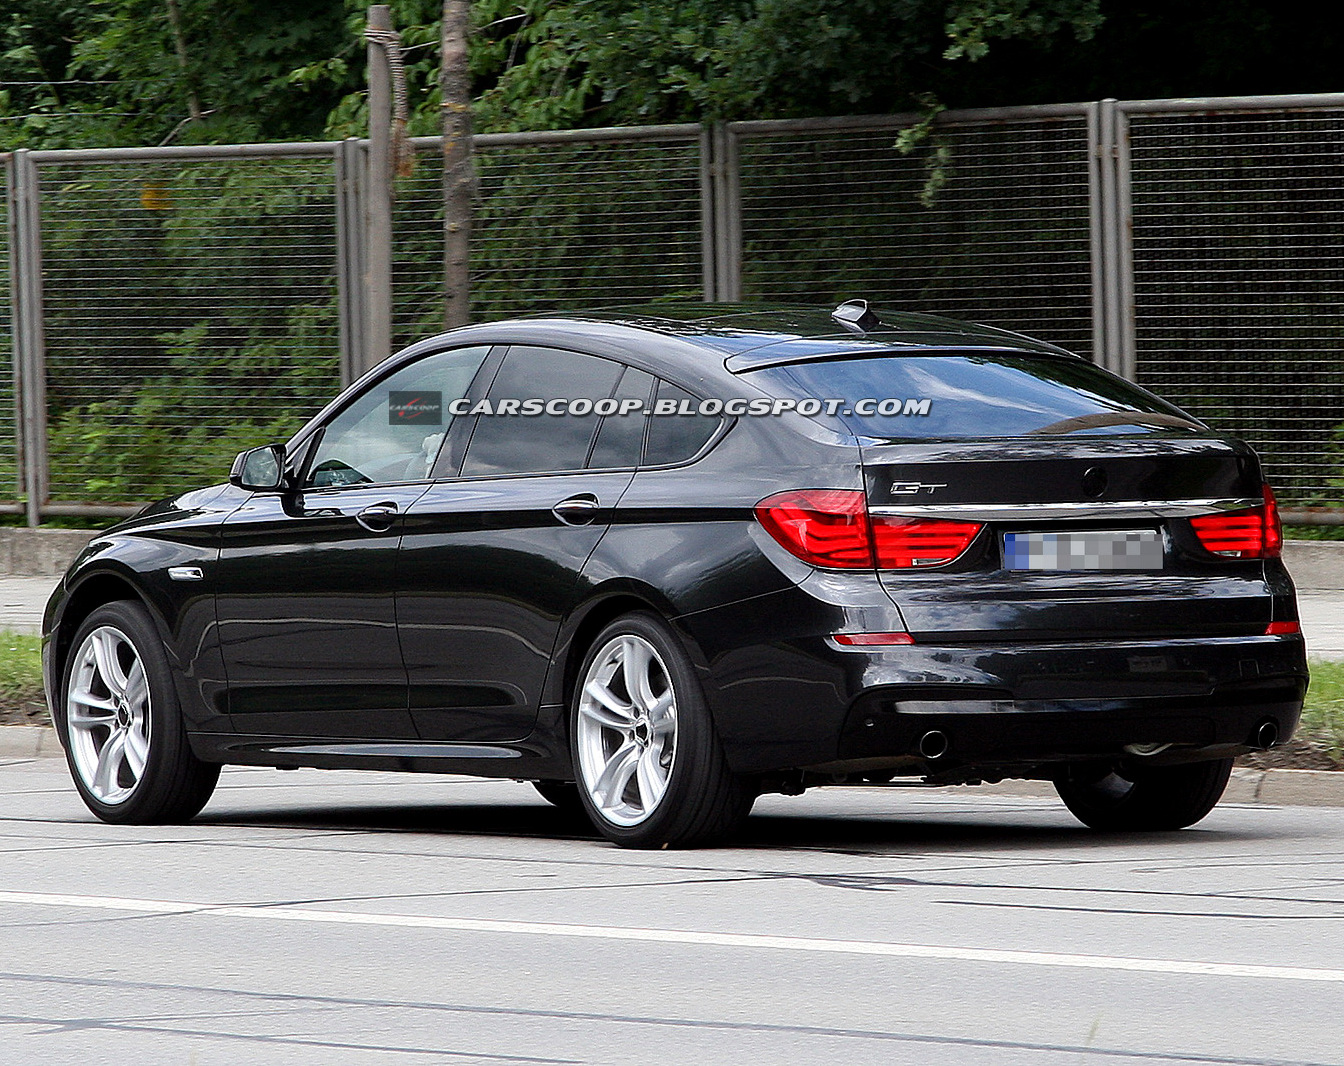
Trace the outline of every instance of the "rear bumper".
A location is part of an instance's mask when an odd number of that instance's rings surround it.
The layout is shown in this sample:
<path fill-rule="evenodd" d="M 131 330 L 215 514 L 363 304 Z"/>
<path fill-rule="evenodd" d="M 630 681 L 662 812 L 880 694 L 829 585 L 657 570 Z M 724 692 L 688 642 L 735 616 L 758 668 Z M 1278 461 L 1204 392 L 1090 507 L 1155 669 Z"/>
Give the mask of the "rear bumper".
<path fill-rule="evenodd" d="M 841 650 L 822 637 L 752 648 L 753 680 L 738 675 L 711 697 L 730 761 L 741 772 L 812 769 L 834 772 L 890 771 L 948 781 L 1005 776 L 1048 776 L 1060 762 L 1124 757 L 1126 745 L 1171 745 L 1148 758 L 1155 763 L 1226 757 L 1256 749 L 1258 728 L 1271 722 L 1282 744 L 1298 726 L 1307 679 L 1305 644 L 1299 635 L 1107 641 L 896 646 L 881 650 Z M 920 740 L 932 731 L 944 734 L 946 751 L 934 758 L 920 752 Z"/>
<path fill-rule="evenodd" d="M 1011 699 L 907 699 L 902 687 L 867 692 L 850 708 L 840 740 L 836 769 L 848 764 L 866 768 L 882 765 L 947 781 L 987 777 L 1049 775 L 1055 763 L 1134 757 L 1127 747 L 1139 744 L 1148 753 L 1138 756 L 1155 765 L 1234 756 L 1264 746 L 1265 728 L 1281 743 L 1297 728 L 1306 682 L 1298 677 L 1229 683 L 1205 695 L 1148 696 L 1108 699 L 1015 700 Z"/>

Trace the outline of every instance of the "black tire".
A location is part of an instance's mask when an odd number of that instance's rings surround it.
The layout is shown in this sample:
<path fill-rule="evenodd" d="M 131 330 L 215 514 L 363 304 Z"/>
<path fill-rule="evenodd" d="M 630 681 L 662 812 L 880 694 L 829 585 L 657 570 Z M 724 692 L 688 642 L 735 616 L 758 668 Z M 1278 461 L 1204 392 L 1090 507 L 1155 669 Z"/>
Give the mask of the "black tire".
<path fill-rule="evenodd" d="M 655 615 L 640 612 L 621 617 L 602 630 L 589 647 L 578 674 L 570 710 L 570 743 L 579 799 L 597 831 L 616 844 L 631 848 L 696 847 L 722 841 L 739 828 L 749 813 L 757 793 L 751 782 L 731 771 L 716 732 L 695 669 L 679 641 Z M 657 655 L 649 661 L 647 692 L 655 692 L 664 712 L 645 714 L 645 727 L 633 726 L 628 732 L 594 723 L 592 698 L 585 702 L 586 682 L 610 664 L 614 646 L 629 638 L 637 650 L 650 646 Z M 644 806 L 645 777 L 638 768 L 630 772 L 618 796 L 608 796 L 605 807 L 597 798 L 604 772 L 618 762 L 623 745 L 639 752 L 636 762 L 657 763 L 647 781 L 662 773 L 663 792 Z M 631 719 L 637 723 L 643 713 L 631 697 Z M 672 746 L 669 754 L 667 724 L 670 717 Z M 613 690 L 625 687 L 612 675 Z M 625 678 L 625 667 L 616 667 Z M 671 713 L 666 713 L 669 694 Z"/>
<path fill-rule="evenodd" d="M 162 824 L 188 821 L 202 809 L 215 788 L 221 766 L 200 761 L 189 747 L 168 660 L 152 619 L 142 605 L 133 601 L 117 601 L 95 609 L 77 630 L 64 666 L 56 709 L 57 724 L 74 784 L 87 807 L 102 821 L 120 824 Z M 102 644 L 104 655 L 112 653 L 127 682 L 121 697 L 103 677 L 93 644 Z M 73 724 L 71 690 L 77 674 L 91 703 L 77 705 Z M 132 732 L 140 749 L 133 759 L 128 752 Z M 144 698 L 135 669 L 136 659 L 143 671 Z M 113 740 L 120 734 L 121 748 L 114 748 Z M 112 769 L 100 777 L 105 762 Z"/>
<path fill-rule="evenodd" d="M 537 780 L 531 782 L 536 791 L 549 803 L 566 814 L 584 816 L 586 812 L 579 794 L 579 789 L 576 783 L 556 780 Z"/>
<path fill-rule="evenodd" d="M 1223 759 L 1163 767 L 1088 765 L 1071 766 L 1054 783 L 1063 802 L 1078 819 L 1091 828 L 1104 831 L 1169 831 L 1185 828 L 1198 822 L 1212 810 L 1222 796 L 1230 776 L 1233 759 Z"/>

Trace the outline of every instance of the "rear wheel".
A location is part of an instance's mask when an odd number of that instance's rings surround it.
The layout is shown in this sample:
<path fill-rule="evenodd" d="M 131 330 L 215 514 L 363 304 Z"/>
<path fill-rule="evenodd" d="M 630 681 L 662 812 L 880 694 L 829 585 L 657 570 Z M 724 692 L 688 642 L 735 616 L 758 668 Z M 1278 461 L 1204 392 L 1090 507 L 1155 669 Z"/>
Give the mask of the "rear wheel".
<path fill-rule="evenodd" d="M 642 848 L 698 846 L 720 840 L 734 831 L 748 815 L 756 790 L 729 768 L 691 662 L 673 634 L 655 616 L 639 613 L 619 618 L 600 633 L 585 658 L 573 698 L 570 735 L 579 796 L 597 830 L 621 846 Z"/>
<path fill-rule="evenodd" d="M 119 601 L 96 609 L 78 628 L 63 674 L 61 714 L 67 759 L 75 785 L 88 808 L 102 820 L 115 823 L 150 824 L 187 821 L 199 812 L 213 792 L 221 767 L 198 760 L 188 745 L 167 658 L 155 627 L 144 607 L 132 601 Z"/>
<path fill-rule="evenodd" d="M 1055 780 L 1055 787 L 1066 806 L 1080 821 L 1094 829 L 1112 831 L 1157 831 L 1176 830 L 1195 824 L 1211 811 L 1223 794 L 1233 765 L 1232 758 L 1164 767 L 1089 765 L 1071 766 Z"/>

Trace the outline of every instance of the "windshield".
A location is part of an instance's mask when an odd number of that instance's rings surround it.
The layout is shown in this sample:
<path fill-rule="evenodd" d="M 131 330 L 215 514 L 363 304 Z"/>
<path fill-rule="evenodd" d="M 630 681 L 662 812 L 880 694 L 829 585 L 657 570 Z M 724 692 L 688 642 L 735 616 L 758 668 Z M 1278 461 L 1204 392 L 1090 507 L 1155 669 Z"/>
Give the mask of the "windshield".
<path fill-rule="evenodd" d="M 935 355 L 915 354 L 810 361 L 762 368 L 744 375 L 773 395 L 832 402 L 821 412 L 833 414 L 856 436 L 884 439 L 948 439 L 1060 434 L 1129 434 L 1203 429 L 1198 423 L 1173 406 L 1137 387 L 1082 360 L 1004 352 L 959 352 Z"/>

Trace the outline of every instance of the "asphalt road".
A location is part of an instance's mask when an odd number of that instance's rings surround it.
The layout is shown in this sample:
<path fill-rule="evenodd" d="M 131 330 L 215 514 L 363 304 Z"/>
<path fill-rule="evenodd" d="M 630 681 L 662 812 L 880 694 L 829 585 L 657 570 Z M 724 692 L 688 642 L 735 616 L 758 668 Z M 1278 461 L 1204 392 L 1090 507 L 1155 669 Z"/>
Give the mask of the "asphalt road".
<path fill-rule="evenodd" d="M 206 812 L 188 827 L 122 828 L 99 825 L 80 806 L 57 759 L 0 765 L 0 1054 L 5 1066 L 84 1064 L 605 1063 L 695 1064 L 848 1063 L 991 1064 L 1344 1063 L 1344 810 L 1226 806 L 1183 834 L 1107 839 L 1082 830 L 1057 803 L 981 792 L 840 789 L 764 799 L 739 847 L 695 852 L 626 853 L 600 843 L 516 783 L 375 774 L 229 770 Z"/>

